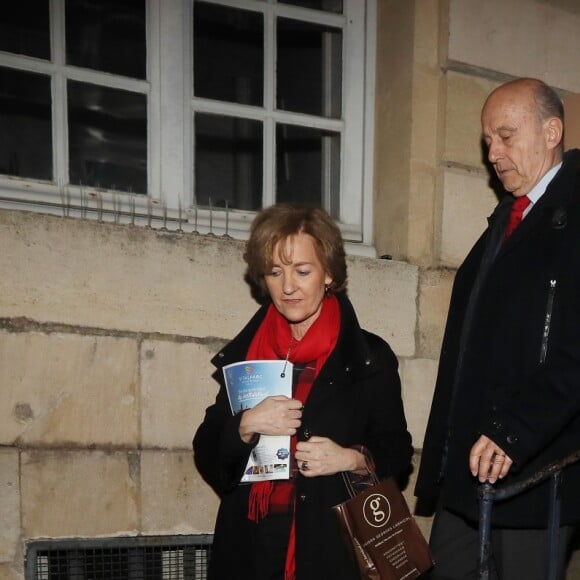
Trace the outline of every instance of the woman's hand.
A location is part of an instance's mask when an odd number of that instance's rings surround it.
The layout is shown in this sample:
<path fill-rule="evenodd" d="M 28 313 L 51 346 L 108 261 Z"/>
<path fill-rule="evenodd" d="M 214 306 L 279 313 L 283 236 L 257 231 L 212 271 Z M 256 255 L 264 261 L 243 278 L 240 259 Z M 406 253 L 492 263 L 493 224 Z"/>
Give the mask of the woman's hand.
<path fill-rule="evenodd" d="M 302 410 L 303 406 L 302 402 L 296 399 L 291 399 L 285 396 L 280 395 L 267 397 L 256 406 L 243 412 L 239 428 L 240 436 L 244 442 L 249 443 L 257 436 L 261 434 L 270 435 L 294 435 L 301 424 Z"/>
<path fill-rule="evenodd" d="M 325 475 L 331 475 L 344 471 L 350 471 L 363 473 L 367 473 L 366 464 L 364 455 L 355 449 L 342 447 L 330 439 L 325 437 L 313 436 L 307 441 L 302 441 L 297 443 L 295 457 L 301 474 L 307 477 L 311 477 Z"/>

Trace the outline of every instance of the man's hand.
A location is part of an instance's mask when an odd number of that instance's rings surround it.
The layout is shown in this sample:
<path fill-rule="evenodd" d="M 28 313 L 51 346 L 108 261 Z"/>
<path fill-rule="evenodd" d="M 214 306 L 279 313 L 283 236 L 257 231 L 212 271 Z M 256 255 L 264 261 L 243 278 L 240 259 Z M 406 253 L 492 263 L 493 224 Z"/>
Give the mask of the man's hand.
<path fill-rule="evenodd" d="M 504 478 L 508 473 L 513 463 L 513 461 L 502 449 L 486 436 L 482 435 L 471 448 L 469 460 L 469 467 L 473 476 L 478 478 L 481 483 L 488 481 L 493 484 L 498 479 Z"/>

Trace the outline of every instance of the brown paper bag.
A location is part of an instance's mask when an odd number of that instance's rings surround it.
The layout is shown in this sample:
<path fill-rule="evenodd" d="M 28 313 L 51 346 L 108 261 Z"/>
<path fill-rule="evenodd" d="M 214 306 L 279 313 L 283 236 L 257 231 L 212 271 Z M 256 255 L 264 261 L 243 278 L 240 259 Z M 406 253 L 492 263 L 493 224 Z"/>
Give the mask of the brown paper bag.
<path fill-rule="evenodd" d="M 410 580 L 418 577 L 433 566 L 433 560 L 427 543 L 410 512 L 406 502 L 394 479 L 389 478 L 380 482 L 374 477 L 361 493 L 356 494 L 348 474 L 342 473 L 352 498 L 333 507 L 337 515 L 346 541 L 353 553 L 360 570 L 361 578 L 368 580 Z"/>

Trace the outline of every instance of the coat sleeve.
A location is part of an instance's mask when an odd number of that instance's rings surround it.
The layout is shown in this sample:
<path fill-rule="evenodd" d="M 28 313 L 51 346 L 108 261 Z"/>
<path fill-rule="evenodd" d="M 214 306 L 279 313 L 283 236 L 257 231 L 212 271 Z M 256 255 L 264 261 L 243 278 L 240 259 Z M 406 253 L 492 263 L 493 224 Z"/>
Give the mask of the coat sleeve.
<path fill-rule="evenodd" d="M 375 380 L 371 396 L 368 426 L 364 444 L 373 455 L 376 470 L 378 477 L 409 475 L 413 450 L 411 436 L 407 428 L 401 392 L 401 384 L 398 372 L 398 361 L 392 350 L 383 340 L 373 336 L 371 339 L 373 343 L 372 349 L 379 361 L 379 371 Z"/>
<path fill-rule="evenodd" d="M 490 411 L 481 430 L 499 445 L 514 461 L 515 473 L 530 462 L 542 467 L 580 449 L 580 290 L 579 277 L 575 276 L 574 283 L 564 286 L 561 293 L 555 297 L 556 307 L 552 321 L 552 329 L 549 336 L 546 362 L 507 391 L 513 394 L 503 400 L 496 391 L 489 403 Z"/>
<path fill-rule="evenodd" d="M 567 206 L 567 226 L 562 228 L 553 226 L 553 219 L 542 221 L 537 227 L 537 240 L 530 236 L 531 251 L 523 244 L 513 250 L 496 276 L 500 280 L 496 285 L 507 294 L 501 314 L 495 315 L 497 327 L 501 322 L 504 340 L 500 342 L 505 352 L 497 351 L 498 370 L 491 376 L 497 379 L 488 388 L 482 432 L 496 442 L 515 461 L 514 470 L 542 467 L 580 449 L 580 267 L 580 203 L 576 201 Z M 510 278 L 504 271 L 517 260 L 520 267 L 519 276 Z M 570 195 L 577 201 L 577 188 Z"/>
<path fill-rule="evenodd" d="M 248 444 L 243 441 L 239 434 L 239 426 L 242 413 L 232 415 L 225 387 L 220 380 L 220 388 L 214 404 L 208 407 L 203 421 L 197 430 L 193 440 L 193 449 L 196 466 L 201 475 L 220 497 L 230 490 L 238 485 L 250 454 L 256 443 Z"/>

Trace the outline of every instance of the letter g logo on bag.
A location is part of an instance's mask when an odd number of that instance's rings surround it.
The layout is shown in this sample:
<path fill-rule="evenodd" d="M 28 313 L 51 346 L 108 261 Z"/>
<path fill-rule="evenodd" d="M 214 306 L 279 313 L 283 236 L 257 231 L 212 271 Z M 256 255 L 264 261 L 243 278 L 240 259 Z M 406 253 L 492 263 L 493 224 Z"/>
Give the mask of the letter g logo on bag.
<path fill-rule="evenodd" d="M 372 527 L 379 528 L 387 524 L 391 516 L 391 508 L 388 499 L 382 494 L 375 493 L 368 496 L 364 502 L 363 507 L 363 515 L 366 522 Z"/>

